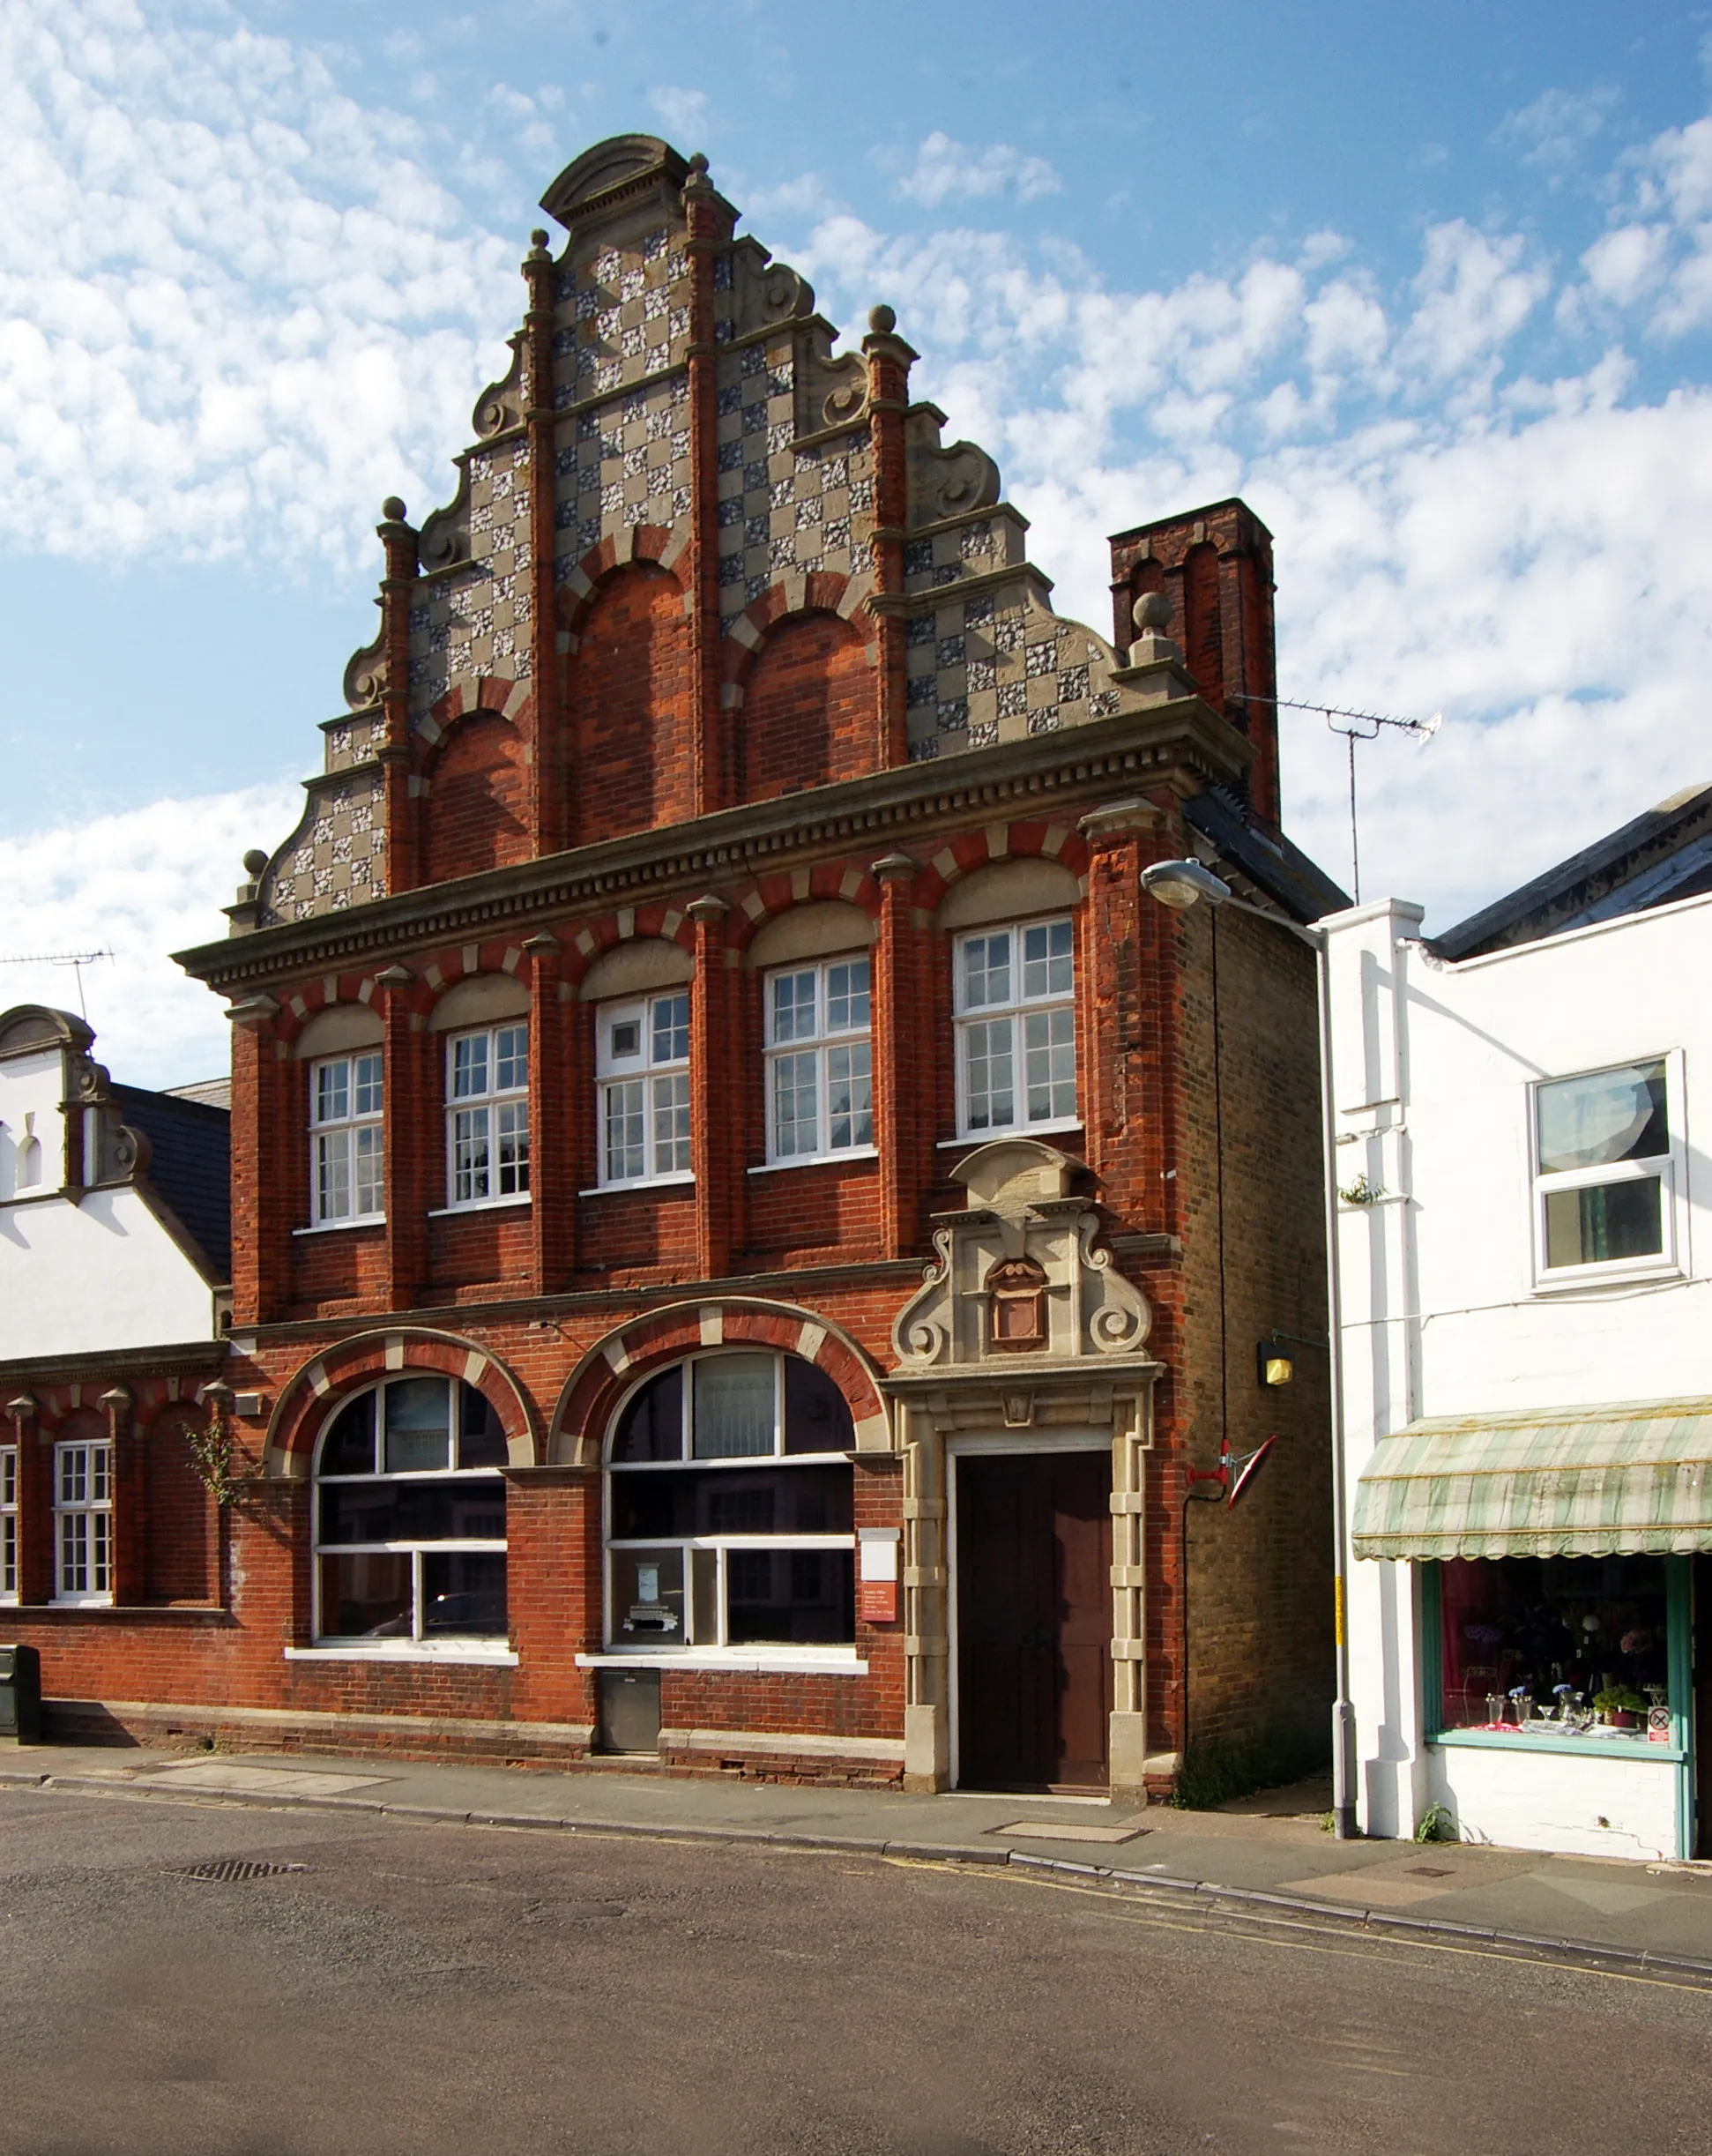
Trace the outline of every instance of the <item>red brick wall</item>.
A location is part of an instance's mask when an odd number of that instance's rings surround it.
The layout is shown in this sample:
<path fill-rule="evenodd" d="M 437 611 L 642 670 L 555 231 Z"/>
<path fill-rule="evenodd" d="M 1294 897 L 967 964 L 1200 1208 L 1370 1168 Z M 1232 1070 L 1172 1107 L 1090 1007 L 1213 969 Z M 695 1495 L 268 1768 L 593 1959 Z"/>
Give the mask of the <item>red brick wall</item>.
<path fill-rule="evenodd" d="M 816 613 L 788 618 L 770 631 L 750 672 L 740 722 L 740 797 L 755 802 L 857 775 L 873 765 L 875 677 L 862 632 L 834 614 Z"/>
<path fill-rule="evenodd" d="M 143 1438 L 146 1541 L 143 1570 L 147 1600 L 206 1603 L 217 1594 L 217 1517 L 212 1497 L 197 1473 L 186 1436 L 192 1419 L 184 1411 L 168 1411 L 157 1419 Z"/>
<path fill-rule="evenodd" d="M 431 768 L 424 883 L 432 884 L 510 864 L 529 857 L 521 742 L 512 722 L 494 712 L 476 712 L 457 723 Z"/>
<path fill-rule="evenodd" d="M 691 645 L 681 586 L 674 575 L 650 563 L 619 568 L 600 589 L 582 625 L 571 680 L 571 785 L 577 844 L 659 825 L 694 814 L 695 796 Z"/>

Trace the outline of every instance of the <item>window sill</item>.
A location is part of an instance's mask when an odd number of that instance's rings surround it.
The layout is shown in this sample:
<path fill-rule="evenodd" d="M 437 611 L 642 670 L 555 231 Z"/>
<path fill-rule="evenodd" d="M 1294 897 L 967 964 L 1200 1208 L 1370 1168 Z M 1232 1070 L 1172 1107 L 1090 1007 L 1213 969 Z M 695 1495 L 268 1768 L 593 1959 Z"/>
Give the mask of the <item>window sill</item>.
<path fill-rule="evenodd" d="M 748 1168 L 747 1174 L 753 1176 L 787 1172 L 793 1169 L 878 1160 L 878 1148 L 870 1145 L 771 1161 Z"/>
<path fill-rule="evenodd" d="M 109 1594 L 56 1596 L 46 1606 L 49 1608 L 76 1610 L 104 1610 L 115 1608 L 114 1597 Z"/>
<path fill-rule="evenodd" d="M 1651 1761 L 1659 1764 L 1680 1763 L 1687 1755 L 1680 1745 L 1650 1743 L 1644 1731 L 1612 1731 L 1605 1737 L 1580 1734 L 1568 1736 L 1535 1735 L 1516 1730 L 1506 1734 L 1491 1729 L 1444 1730 L 1426 1739 L 1429 1746 L 1450 1749 L 1491 1749 L 1559 1757 L 1566 1756 Z"/>
<path fill-rule="evenodd" d="M 432 1663 L 511 1667 L 519 1666 L 519 1655 L 509 1647 L 486 1646 L 475 1642 L 460 1642 L 440 1646 L 421 1642 L 391 1643 L 354 1641 L 347 1643 L 321 1643 L 307 1647 L 285 1647 L 284 1658 L 289 1660 L 390 1662 L 412 1664 Z"/>
<path fill-rule="evenodd" d="M 1656 1260 L 1623 1265 L 1593 1265 L 1565 1269 L 1536 1276 L 1532 1293 L 1537 1296 L 1556 1296 L 1634 1284 L 1646 1285 L 1684 1280 L 1688 1277 L 1685 1266 L 1674 1260 Z"/>
<path fill-rule="evenodd" d="M 532 1204 L 532 1193 L 522 1193 L 429 1210 L 426 1217 L 429 1219 L 454 1218 L 502 1210 L 527 1207 Z"/>
<path fill-rule="evenodd" d="M 325 1221 L 293 1228 L 292 1233 L 294 1238 L 385 1227 L 385 1215 L 378 1213 L 342 1220 Z"/>
<path fill-rule="evenodd" d="M 703 1673 L 867 1675 L 869 1663 L 852 1647 L 815 1651 L 780 1649 L 661 1649 L 651 1651 L 612 1650 L 577 1654 L 577 1667 L 614 1667 L 637 1669 L 669 1667 Z"/>
<path fill-rule="evenodd" d="M 936 1142 L 936 1149 L 942 1150 L 1024 1138 L 1080 1133 L 1084 1130 L 1083 1120 L 1078 1118 L 1067 1121 L 1021 1124 L 971 1133 Z"/>
<path fill-rule="evenodd" d="M 647 1177 L 597 1185 L 577 1192 L 579 1198 L 622 1194 L 639 1190 L 689 1186 L 696 1180 L 692 1171 L 664 1176 Z"/>

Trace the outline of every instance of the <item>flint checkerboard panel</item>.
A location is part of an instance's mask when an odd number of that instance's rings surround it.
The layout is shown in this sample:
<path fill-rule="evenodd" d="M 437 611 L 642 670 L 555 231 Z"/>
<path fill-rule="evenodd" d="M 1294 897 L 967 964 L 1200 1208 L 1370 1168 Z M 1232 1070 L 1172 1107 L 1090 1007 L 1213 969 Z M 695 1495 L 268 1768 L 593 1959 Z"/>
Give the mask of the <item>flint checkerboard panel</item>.
<path fill-rule="evenodd" d="M 386 893 L 383 782 L 379 772 L 370 769 L 316 781 L 305 820 L 275 862 L 263 886 L 259 926 L 272 926 L 340 910 Z"/>
<path fill-rule="evenodd" d="M 689 512 L 690 467 L 687 371 L 645 387 L 630 390 L 577 414 L 571 439 L 562 428 L 555 459 L 555 575 L 562 583 L 583 556 L 605 535 L 643 523 L 670 528 Z"/>
<path fill-rule="evenodd" d="M 1020 584 L 961 596 L 950 592 L 937 606 L 909 616 L 906 623 L 906 725 L 912 760 L 941 757 L 1082 723 L 1117 710 L 1117 696 L 1108 686 L 1112 661 L 1107 648 L 1085 629 L 1040 607 L 1027 586 Z"/>
<path fill-rule="evenodd" d="M 460 568 L 425 581 L 409 616 L 410 703 L 413 716 L 429 711 L 457 676 L 472 674 L 526 679 L 532 669 L 530 573 L 532 559 L 530 486 L 526 447 L 520 440 L 469 454 L 469 561 Z"/>

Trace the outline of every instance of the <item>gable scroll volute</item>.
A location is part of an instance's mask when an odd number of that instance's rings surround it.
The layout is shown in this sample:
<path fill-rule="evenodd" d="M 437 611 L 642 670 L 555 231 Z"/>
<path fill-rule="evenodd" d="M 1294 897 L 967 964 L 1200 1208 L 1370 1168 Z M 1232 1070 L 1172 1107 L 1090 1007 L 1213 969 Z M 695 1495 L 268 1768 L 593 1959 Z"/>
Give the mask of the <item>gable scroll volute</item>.
<path fill-rule="evenodd" d="M 969 1193 L 964 1211 L 938 1215 L 934 1239 L 937 1257 L 925 1268 L 923 1287 L 903 1309 L 893 1329 L 900 1370 L 977 1369 L 1021 1374 L 1031 1361 L 1060 1364 L 1143 1353 L 1152 1317 L 1146 1298 L 1114 1267 L 1110 1250 L 1099 1244 L 1104 1223 L 1098 1208 L 1070 1186 L 1089 1173 L 1082 1163 L 1036 1141 L 1009 1138 L 979 1147 L 952 1172 Z M 1045 1280 L 1044 1339 L 1024 1348 L 995 1334 L 991 1315 L 995 1284 L 1021 1277 L 1022 1267 L 1038 1267 Z"/>

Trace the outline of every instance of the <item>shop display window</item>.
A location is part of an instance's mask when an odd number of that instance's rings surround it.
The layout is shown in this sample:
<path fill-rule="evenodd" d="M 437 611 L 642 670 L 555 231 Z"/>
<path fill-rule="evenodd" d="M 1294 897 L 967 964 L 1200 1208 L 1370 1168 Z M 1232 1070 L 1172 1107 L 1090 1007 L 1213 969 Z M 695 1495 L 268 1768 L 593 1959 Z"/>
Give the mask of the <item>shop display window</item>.
<path fill-rule="evenodd" d="M 1440 1732 L 1507 1732 L 1545 1740 L 1572 1738 L 1623 1745 L 1672 1742 L 1669 1606 L 1665 1559 L 1651 1555 L 1452 1560 L 1437 1566 L 1440 1674 L 1438 1723 Z"/>

